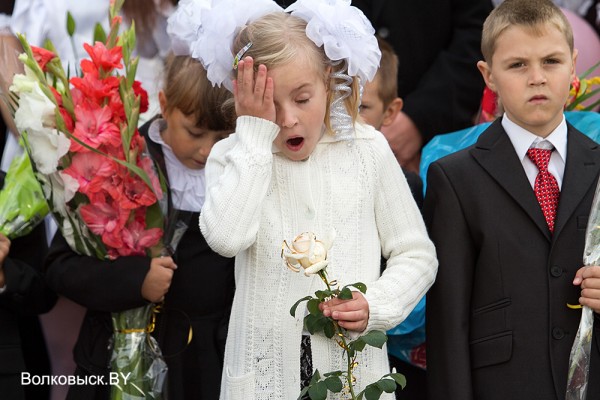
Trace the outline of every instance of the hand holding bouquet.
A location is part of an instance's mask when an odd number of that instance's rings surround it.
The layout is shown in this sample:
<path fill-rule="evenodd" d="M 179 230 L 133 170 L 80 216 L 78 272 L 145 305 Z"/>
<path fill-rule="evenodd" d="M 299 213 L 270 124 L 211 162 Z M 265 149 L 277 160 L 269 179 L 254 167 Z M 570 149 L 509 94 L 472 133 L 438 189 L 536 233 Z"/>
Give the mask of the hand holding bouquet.
<path fill-rule="evenodd" d="M 287 266 L 293 271 L 298 273 L 302 267 L 306 276 L 317 274 L 325 284 L 327 290 L 319 290 L 315 292 L 315 297 L 307 296 L 298 300 L 291 308 L 290 313 L 294 317 L 300 303 L 307 301 L 308 314 L 304 318 L 304 325 L 311 335 L 322 332 L 325 336 L 336 341 L 345 353 L 347 367 L 345 371 L 333 371 L 322 374 L 316 369 L 309 386 L 303 389 L 297 399 L 300 399 L 307 394 L 313 400 L 326 400 L 328 390 L 339 394 L 343 389 L 350 399 L 379 399 L 383 392 L 392 393 L 396 390 L 397 385 L 404 387 L 406 383 L 403 375 L 394 372 L 383 376 L 379 381 L 366 386 L 364 390 L 356 394 L 354 388 L 355 378 L 352 372 L 358 364 L 356 355 L 368 345 L 376 347 L 381 349 L 387 340 L 385 333 L 380 331 L 370 331 L 352 342 L 344 328 L 339 325 L 337 321 L 330 317 L 325 317 L 318 305 L 332 299 L 349 300 L 353 298 L 351 286 L 365 294 L 367 289 L 366 284 L 359 282 L 347 285 L 339 289 L 336 280 L 329 281 L 326 270 L 328 263 L 327 252 L 331 248 L 335 233 L 331 233 L 327 239 L 321 241 L 311 232 L 305 232 L 295 237 L 290 246 L 284 239 L 281 255 Z"/>
<path fill-rule="evenodd" d="M 51 45 L 46 49 L 30 46 L 23 36 L 18 36 L 25 52 L 20 57 L 25 66 L 25 74 L 16 75 L 10 88 L 15 121 L 33 165 L 33 169 L 63 236 L 75 252 L 105 260 L 132 255 L 158 256 L 162 250 L 164 185 L 152 161 L 145 151 L 145 143 L 137 129 L 138 117 L 148 106 L 147 94 L 135 79 L 137 58 L 132 58 L 135 41 L 134 26 L 119 35 L 121 18 L 118 14 L 124 0 L 112 1 L 109 13 L 111 28 L 105 42 L 83 45 L 90 58 L 80 62 L 81 75 L 69 79 Z M 114 336 L 111 369 L 124 379 L 112 387 L 112 398 L 161 398 L 164 385 L 166 366 L 154 339 L 150 337 L 153 305 L 149 305 L 140 308 L 113 314 Z"/>

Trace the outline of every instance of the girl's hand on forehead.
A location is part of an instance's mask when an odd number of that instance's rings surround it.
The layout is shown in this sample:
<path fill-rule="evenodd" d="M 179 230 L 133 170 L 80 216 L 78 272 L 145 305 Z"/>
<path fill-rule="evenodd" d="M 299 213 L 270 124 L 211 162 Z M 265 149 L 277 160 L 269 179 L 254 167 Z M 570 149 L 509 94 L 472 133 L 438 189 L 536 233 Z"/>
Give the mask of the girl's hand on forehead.
<path fill-rule="evenodd" d="M 271 121 L 275 123 L 276 117 L 276 113 L 273 98 L 273 79 L 267 76 L 267 68 L 263 65 L 259 65 L 258 72 L 254 73 L 253 64 L 253 59 L 249 56 L 239 61 L 237 68 L 237 79 L 233 81 L 236 114 L 239 116 L 247 115 L 262 118 Z"/>

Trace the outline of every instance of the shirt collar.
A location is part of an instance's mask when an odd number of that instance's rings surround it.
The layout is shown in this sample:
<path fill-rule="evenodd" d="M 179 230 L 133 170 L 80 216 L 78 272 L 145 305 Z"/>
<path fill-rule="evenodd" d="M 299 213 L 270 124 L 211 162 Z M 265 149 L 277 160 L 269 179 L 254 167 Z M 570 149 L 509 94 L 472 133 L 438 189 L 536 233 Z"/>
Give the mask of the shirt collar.
<path fill-rule="evenodd" d="M 542 138 L 530 132 L 511 121 L 505 112 L 501 122 L 503 127 L 510 139 L 520 160 L 523 160 L 526 156 L 527 150 L 539 141 L 545 140 L 551 143 L 554 147 L 557 154 L 566 162 L 567 146 L 567 127 L 564 115 L 561 122 L 546 138 Z"/>

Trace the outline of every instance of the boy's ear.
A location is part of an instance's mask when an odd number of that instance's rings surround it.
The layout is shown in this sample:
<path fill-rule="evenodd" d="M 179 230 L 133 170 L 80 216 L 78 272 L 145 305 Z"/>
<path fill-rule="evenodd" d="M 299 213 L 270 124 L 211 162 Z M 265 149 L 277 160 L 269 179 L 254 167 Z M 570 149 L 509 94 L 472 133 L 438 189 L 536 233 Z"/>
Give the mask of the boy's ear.
<path fill-rule="evenodd" d="M 578 54 L 578 49 L 574 48 L 576 49 L 573 49 L 572 62 L 572 80 L 574 79 L 577 74 L 576 67 L 577 58 Z"/>
<path fill-rule="evenodd" d="M 396 97 L 388 106 L 385 111 L 383 117 L 382 126 L 387 126 L 393 123 L 396 118 L 398 114 L 403 108 L 403 101 L 400 97 Z"/>
<path fill-rule="evenodd" d="M 490 67 L 487 62 L 483 61 L 478 61 L 477 63 L 477 67 L 482 75 L 483 78 L 488 88 L 494 92 L 496 92 L 496 89 L 493 77 L 491 71 Z"/>

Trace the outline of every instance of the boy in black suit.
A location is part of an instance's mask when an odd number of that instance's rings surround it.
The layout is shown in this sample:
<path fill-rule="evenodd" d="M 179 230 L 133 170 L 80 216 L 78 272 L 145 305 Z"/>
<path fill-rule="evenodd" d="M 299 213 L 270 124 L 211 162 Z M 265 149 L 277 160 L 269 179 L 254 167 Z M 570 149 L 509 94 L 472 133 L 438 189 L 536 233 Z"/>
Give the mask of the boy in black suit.
<path fill-rule="evenodd" d="M 483 28 L 482 51 L 485 59 L 477 64 L 488 87 L 498 94 L 505 111 L 479 138 L 475 145 L 441 159 L 430 166 L 424 212 L 430 234 L 436 245 L 440 266 L 436 282 L 427 296 L 427 357 L 429 398 L 449 400 L 530 399 L 565 399 L 570 350 L 578 328 L 581 312 L 566 305 L 581 303 L 599 312 L 600 267 L 581 268 L 586 226 L 600 168 L 600 147 L 564 120 L 563 109 L 575 71 L 577 52 L 573 47 L 573 32 L 562 12 L 550 0 L 506 0 L 488 16 Z M 595 330 L 592 347 L 588 399 L 600 399 L 600 381 L 594 378 L 600 373 L 599 318 L 595 313 Z"/>

